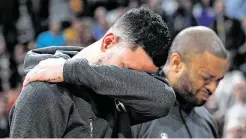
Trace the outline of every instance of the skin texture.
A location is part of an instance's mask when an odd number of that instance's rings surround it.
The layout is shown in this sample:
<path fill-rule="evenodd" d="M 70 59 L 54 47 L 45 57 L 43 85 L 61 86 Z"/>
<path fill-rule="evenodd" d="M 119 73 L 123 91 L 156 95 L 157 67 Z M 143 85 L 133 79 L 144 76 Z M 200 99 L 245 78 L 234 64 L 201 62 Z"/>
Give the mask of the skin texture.
<path fill-rule="evenodd" d="M 211 94 L 215 92 L 219 82 L 223 77 L 228 67 L 228 62 L 226 58 L 226 53 L 223 45 L 215 33 L 210 29 L 203 27 L 193 27 L 184 30 L 175 38 L 167 62 L 164 68 L 164 72 L 177 95 L 179 102 L 192 107 L 203 105 L 208 99 Z M 156 68 L 151 60 L 142 48 L 136 46 L 134 50 L 132 45 L 129 49 L 129 47 L 121 47 L 125 45 L 131 45 L 133 44 L 120 43 L 116 36 L 111 32 L 105 36 L 100 44 L 100 49 L 96 49 L 99 44 L 95 44 L 85 49 L 73 58 L 87 58 L 90 63 L 94 64 L 115 65 L 119 67 L 127 67 L 143 71 L 156 71 Z M 62 68 L 65 61 L 54 59 L 50 65 L 48 60 L 38 65 L 37 72 L 36 73 L 31 71 L 25 80 L 24 85 L 32 81 L 40 80 L 41 81 L 58 82 L 63 81 L 63 74 Z M 186 41 L 190 38 L 195 39 L 191 41 Z M 92 53 L 97 53 L 97 55 L 88 55 Z M 205 47 L 209 49 L 204 49 Z M 214 51 L 210 49 L 215 49 Z"/>
<path fill-rule="evenodd" d="M 174 40 L 169 54 L 168 61 L 164 68 L 164 72 L 169 80 L 171 85 L 174 89 L 177 95 L 177 99 L 182 103 L 186 104 L 193 107 L 196 106 L 202 106 L 215 91 L 220 81 L 223 77 L 228 67 L 228 62 L 226 56 L 226 52 L 223 45 L 220 40 L 214 32 L 210 29 L 203 27 L 194 27 L 183 30 L 181 33 L 180 32 Z"/>
<path fill-rule="evenodd" d="M 188 102 L 192 105 L 195 106 L 202 106 L 208 99 L 210 95 L 214 92 L 217 87 L 220 80 L 222 79 L 227 68 L 227 60 L 225 59 L 219 58 L 207 52 L 206 52 L 200 56 L 196 56 L 190 60 L 189 64 L 184 63 L 181 58 L 177 53 L 173 54 L 174 55 L 172 58 L 173 63 L 171 63 L 172 68 L 175 72 L 168 72 L 170 73 L 167 77 L 172 78 L 175 73 L 175 77 L 171 83 L 172 86 L 182 99 L 183 101 Z"/>
<path fill-rule="evenodd" d="M 135 70 L 149 72 L 154 72 L 159 68 L 156 68 L 165 62 L 156 58 L 163 55 L 162 59 L 166 59 L 165 53 L 170 47 L 170 38 L 168 28 L 162 19 L 161 16 L 152 11 L 142 8 L 137 9 L 132 9 L 128 11 L 119 18 L 112 26 L 107 32 L 103 38 L 93 44 L 88 46 L 72 58 L 74 59 L 79 58 L 86 58 L 90 64 L 95 64 L 112 65 L 120 67 L 127 67 Z M 48 61 L 44 61 L 35 67 L 32 71 L 28 73 L 24 82 L 24 85 L 32 81 L 38 80 L 39 81 L 44 81 L 59 82 L 63 81 L 62 73 L 64 61 L 60 60 L 52 60 L 53 64 Z M 47 65 L 52 69 L 45 68 L 45 65 Z"/>
<path fill-rule="evenodd" d="M 157 68 L 151 59 L 143 49 L 143 48 L 136 44 L 130 44 L 126 42 L 120 42 L 118 38 L 114 33 L 109 31 L 102 39 L 95 43 L 87 47 L 77 54 L 73 59 L 82 58 L 86 58 L 90 64 L 94 64 L 113 65 L 119 67 L 126 67 L 140 71 L 155 72 Z M 42 61 L 33 69 L 27 74 L 23 83 L 23 87 L 24 86 L 33 81 L 37 81 L 58 82 L 64 82 L 63 73 L 63 68 L 65 60 L 60 58 L 58 59 L 49 59 Z"/>
<path fill-rule="evenodd" d="M 115 37 L 114 33 L 108 33 L 104 38 L 101 46 L 101 50 L 104 54 L 103 53 L 104 56 L 96 62 L 95 63 L 95 64 L 114 65 L 120 67 L 128 67 L 136 70 L 145 71 L 149 71 L 153 72 L 157 70 L 157 68 L 154 64 L 151 59 L 143 49 L 139 45 L 135 44 L 131 44 L 124 42 L 120 42 L 116 36 Z M 97 62 L 100 60 L 102 62 Z"/>

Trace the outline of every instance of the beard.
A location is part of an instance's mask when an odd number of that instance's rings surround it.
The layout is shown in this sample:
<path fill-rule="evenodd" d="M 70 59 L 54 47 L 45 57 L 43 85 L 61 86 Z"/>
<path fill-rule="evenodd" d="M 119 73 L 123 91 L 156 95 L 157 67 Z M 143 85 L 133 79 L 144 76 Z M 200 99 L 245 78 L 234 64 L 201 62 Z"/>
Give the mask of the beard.
<path fill-rule="evenodd" d="M 192 83 L 190 78 L 188 72 L 183 72 L 181 76 L 180 76 L 178 80 L 173 87 L 174 90 L 176 94 L 177 98 L 177 99 L 180 103 L 189 106 L 187 107 L 192 107 L 201 106 L 205 104 L 207 102 L 204 100 L 202 100 L 196 97 L 196 95 L 202 90 L 200 89 L 195 89 L 197 90 L 193 91 Z"/>

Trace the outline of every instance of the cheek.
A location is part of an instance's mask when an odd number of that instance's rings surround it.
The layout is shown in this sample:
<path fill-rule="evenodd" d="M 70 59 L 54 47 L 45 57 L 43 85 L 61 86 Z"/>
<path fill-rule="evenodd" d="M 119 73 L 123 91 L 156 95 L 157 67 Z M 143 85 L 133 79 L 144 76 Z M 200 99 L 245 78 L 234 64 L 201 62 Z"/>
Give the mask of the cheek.
<path fill-rule="evenodd" d="M 125 66 L 131 68 L 135 69 L 139 64 L 140 62 L 138 61 L 140 61 L 138 57 L 131 52 L 129 52 L 127 53 L 122 55 L 122 61 L 123 61 Z"/>
<path fill-rule="evenodd" d="M 191 75 L 190 81 L 191 79 L 190 83 L 191 81 L 192 91 L 193 93 L 197 93 L 201 90 L 204 85 L 203 79 L 200 79 L 202 78 L 195 75 Z"/>
<path fill-rule="evenodd" d="M 179 89 L 181 89 L 187 93 L 190 94 L 194 93 L 193 92 L 193 85 L 192 78 L 190 77 L 188 72 L 187 71 L 183 71 L 183 72 L 180 76 L 177 82 L 177 85 L 182 87 Z"/>
<path fill-rule="evenodd" d="M 124 65 L 122 61 L 122 54 L 118 53 L 113 53 L 109 51 L 104 55 L 106 56 L 103 56 L 101 64 L 109 65 L 113 65 L 118 67 L 122 67 Z"/>
<path fill-rule="evenodd" d="M 106 61 L 111 61 L 109 63 L 112 65 L 114 65 L 118 67 L 123 67 L 124 65 L 124 63 L 123 63 L 121 58 L 120 57 L 116 57 L 114 58 L 112 57 L 110 58 Z"/>

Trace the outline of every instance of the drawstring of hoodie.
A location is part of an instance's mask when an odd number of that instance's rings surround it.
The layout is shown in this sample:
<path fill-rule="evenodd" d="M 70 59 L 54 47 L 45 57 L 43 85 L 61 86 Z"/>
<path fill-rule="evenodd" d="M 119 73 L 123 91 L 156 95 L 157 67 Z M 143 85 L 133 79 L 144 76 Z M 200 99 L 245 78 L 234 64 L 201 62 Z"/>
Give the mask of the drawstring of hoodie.
<path fill-rule="evenodd" d="M 93 123 L 91 122 L 93 122 L 91 117 L 90 119 L 89 117 L 90 127 L 90 138 L 92 139 L 93 137 Z"/>
<path fill-rule="evenodd" d="M 185 121 L 181 111 L 181 106 L 179 106 L 179 112 L 181 116 L 181 118 L 186 128 L 190 138 L 192 138 L 191 132 L 190 131 Z"/>

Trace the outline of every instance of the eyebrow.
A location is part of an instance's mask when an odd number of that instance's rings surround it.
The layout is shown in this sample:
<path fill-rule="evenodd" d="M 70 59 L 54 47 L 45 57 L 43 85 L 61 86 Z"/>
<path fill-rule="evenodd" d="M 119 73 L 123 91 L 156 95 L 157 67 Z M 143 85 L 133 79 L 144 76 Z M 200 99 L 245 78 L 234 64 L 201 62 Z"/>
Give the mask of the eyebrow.
<path fill-rule="evenodd" d="M 215 76 L 208 73 L 204 73 L 206 74 L 210 77 L 208 78 L 215 78 Z"/>
<path fill-rule="evenodd" d="M 216 76 L 210 74 L 204 71 L 200 71 L 199 73 L 202 74 L 206 74 L 206 75 L 210 77 L 208 78 L 215 78 Z M 223 79 L 225 77 L 223 76 L 217 79 L 218 81 Z"/>
<path fill-rule="evenodd" d="M 204 71 L 201 70 L 197 73 L 202 74 L 207 74 L 205 75 L 210 77 L 208 78 L 212 78 L 216 77 Z"/>

